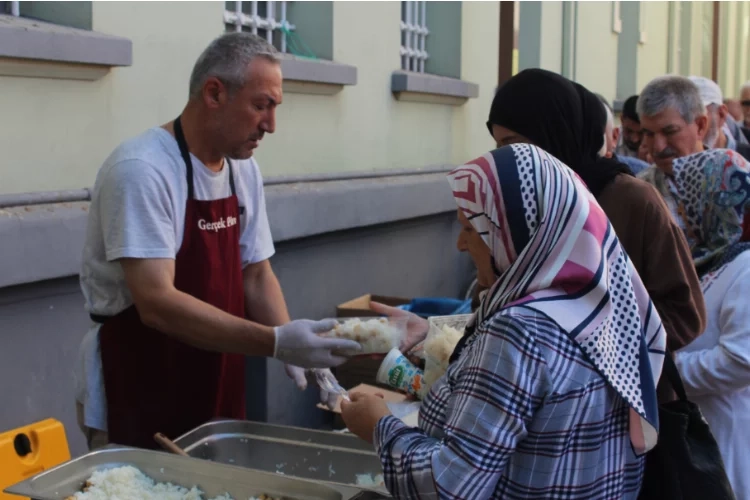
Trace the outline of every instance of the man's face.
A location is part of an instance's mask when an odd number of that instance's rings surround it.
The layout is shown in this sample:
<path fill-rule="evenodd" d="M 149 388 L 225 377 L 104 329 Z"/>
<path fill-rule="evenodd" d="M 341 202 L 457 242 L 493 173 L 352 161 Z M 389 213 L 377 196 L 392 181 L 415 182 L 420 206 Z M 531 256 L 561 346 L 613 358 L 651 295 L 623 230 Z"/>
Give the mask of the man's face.
<path fill-rule="evenodd" d="M 642 128 L 640 123 L 623 116 L 621 119 L 622 128 L 621 126 L 621 134 L 623 138 L 623 143 L 632 151 L 638 151 L 642 140 Z"/>
<path fill-rule="evenodd" d="M 214 117 L 217 133 L 217 140 L 221 145 L 222 153 L 234 159 L 246 159 L 251 157 L 265 133 L 273 133 L 275 129 L 275 108 L 282 103 L 282 76 L 280 64 L 258 56 L 247 67 L 244 87 L 225 93 L 216 105 Z"/>
<path fill-rule="evenodd" d="M 726 121 L 728 113 L 727 106 L 722 104 L 722 105 L 711 104 L 711 105 L 707 107 L 707 131 L 705 137 L 704 142 L 709 148 L 719 147 L 717 142 L 721 134 L 720 133 Z M 725 145 L 721 145 L 722 148 Z"/>
<path fill-rule="evenodd" d="M 703 150 L 703 140 L 707 130 L 707 117 L 703 115 L 698 116 L 692 123 L 686 123 L 677 109 L 669 108 L 652 116 L 640 116 L 643 133 L 643 140 L 647 149 L 657 166 L 667 173 L 672 173 L 672 161 L 676 158 L 687 156 Z"/>
<path fill-rule="evenodd" d="M 750 127 L 750 88 L 746 88 L 742 90 L 740 101 L 741 101 L 744 118 L 745 125 Z"/>
<path fill-rule="evenodd" d="M 619 129 L 615 127 L 608 121 L 608 122 L 605 128 L 605 142 L 607 157 L 611 157 L 615 150 L 616 149 L 619 137 Z"/>

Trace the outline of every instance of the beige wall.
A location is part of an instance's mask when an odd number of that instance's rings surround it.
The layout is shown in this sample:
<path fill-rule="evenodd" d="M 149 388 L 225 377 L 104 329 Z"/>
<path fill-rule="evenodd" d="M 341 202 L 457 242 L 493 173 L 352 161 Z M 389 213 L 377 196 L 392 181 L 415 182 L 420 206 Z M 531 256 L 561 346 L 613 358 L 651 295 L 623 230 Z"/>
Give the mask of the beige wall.
<path fill-rule="evenodd" d="M 464 2 L 462 16 L 462 79 L 480 84 L 480 97 L 460 106 L 395 101 L 390 91 L 391 73 L 400 67 L 399 2 L 334 2 L 334 60 L 358 67 L 358 83 L 332 96 L 287 94 L 278 112 L 277 133 L 266 137 L 256 156 L 265 176 L 419 167 L 465 161 L 486 151 L 491 145 L 484 124 L 497 80 L 499 5 L 495 2 Z M 223 2 L 93 2 L 93 30 L 128 37 L 133 41 L 133 67 L 114 69 L 98 82 L 0 77 L 0 112 L 4 119 L 0 121 L 0 179 L 0 193 L 15 193 L 91 187 L 99 165 L 120 141 L 176 117 L 185 103 L 189 74 L 195 60 L 207 43 L 222 32 Z"/>
<path fill-rule="evenodd" d="M 499 34 L 497 27 L 499 16 L 499 2 L 479 2 L 463 2 L 462 19 L 462 39 L 461 68 L 462 78 L 480 84 L 479 97 L 471 100 L 463 106 L 455 110 L 453 124 L 453 148 L 451 160 L 455 165 L 468 161 L 485 153 L 496 146 L 485 125 L 488 118 L 498 79 L 499 45 Z M 482 37 L 477 37 L 475 31 L 485 33 Z"/>
<path fill-rule="evenodd" d="M 563 28 L 563 2 L 542 2 L 541 39 L 540 67 L 547 70 L 557 72 L 561 72 L 563 63 L 562 52 Z"/>
<path fill-rule="evenodd" d="M 612 31 L 612 2 L 607 1 L 577 2 L 577 32 L 575 66 L 575 80 L 593 91 L 601 94 L 611 102 L 615 98 L 617 81 L 618 35 Z"/>
<path fill-rule="evenodd" d="M 669 32 L 668 26 L 670 21 L 668 2 L 641 2 L 640 8 L 645 10 L 640 14 L 646 22 L 642 27 L 646 35 L 645 43 L 639 44 L 637 48 L 637 89 L 641 89 L 653 78 L 668 73 Z"/>
<path fill-rule="evenodd" d="M 116 144 L 148 127 L 162 123 L 176 116 L 184 104 L 190 70 L 197 55 L 222 28 L 221 19 L 223 4 L 215 2 L 193 2 L 188 9 L 172 2 L 93 2 L 93 29 L 108 34 L 126 36 L 133 41 L 134 67 L 114 69 L 102 79 L 94 82 L 52 79 L 0 77 L 0 149 L 3 153 L 0 162 L 0 194 L 80 188 L 92 185 L 97 168 Z"/>

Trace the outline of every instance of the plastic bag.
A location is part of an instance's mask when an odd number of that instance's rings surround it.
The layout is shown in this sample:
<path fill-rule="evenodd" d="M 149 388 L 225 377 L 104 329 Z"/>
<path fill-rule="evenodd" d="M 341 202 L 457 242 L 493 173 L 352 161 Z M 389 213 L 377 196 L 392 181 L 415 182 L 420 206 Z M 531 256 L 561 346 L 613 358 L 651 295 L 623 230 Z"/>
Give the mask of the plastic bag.
<path fill-rule="evenodd" d="M 429 330 L 423 346 L 423 350 L 425 362 L 424 379 L 424 384 L 428 390 L 447 371 L 450 357 L 463 334 L 466 326 L 471 319 L 473 315 L 469 314 L 433 317 L 429 318 Z"/>

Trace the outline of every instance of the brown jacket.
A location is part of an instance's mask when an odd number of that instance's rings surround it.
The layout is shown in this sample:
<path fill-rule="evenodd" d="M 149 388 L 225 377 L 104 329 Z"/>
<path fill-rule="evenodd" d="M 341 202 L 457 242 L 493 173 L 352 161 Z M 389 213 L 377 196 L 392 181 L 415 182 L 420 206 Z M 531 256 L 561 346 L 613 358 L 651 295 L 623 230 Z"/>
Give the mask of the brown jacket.
<path fill-rule="evenodd" d="M 601 193 L 598 202 L 608 217 L 621 243 L 639 274 L 663 322 L 667 335 L 667 346 L 673 352 L 685 346 L 702 333 L 706 325 L 706 311 L 700 284 L 688 245 L 680 228 L 675 224 L 663 199 L 655 188 L 642 180 L 625 175 L 618 175 Z M 669 392 L 661 380 L 658 387 L 659 400 L 664 401 Z"/>

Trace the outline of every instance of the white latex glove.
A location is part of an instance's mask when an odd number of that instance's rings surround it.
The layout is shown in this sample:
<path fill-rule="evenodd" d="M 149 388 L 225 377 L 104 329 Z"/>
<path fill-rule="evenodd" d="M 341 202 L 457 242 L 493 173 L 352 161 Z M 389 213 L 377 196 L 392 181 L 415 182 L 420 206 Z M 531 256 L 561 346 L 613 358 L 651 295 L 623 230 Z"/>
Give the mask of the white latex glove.
<path fill-rule="evenodd" d="M 306 390 L 308 385 L 307 376 L 307 370 L 300 367 L 287 364 L 285 366 L 285 370 L 288 376 L 294 381 L 298 388 L 302 391 Z M 320 401 L 330 409 L 334 409 L 339 397 L 339 395 L 335 393 L 331 393 L 321 388 L 320 391 Z M 326 369 L 321 371 L 331 372 L 330 370 Z"/>
<path fill-rule="evenodd" d="M 344 339 L 322 338 L 318 334 L 330 331 L 336 326 L 337 322 L 333 320 L 322 321 L 298 320 L 274 329 L 275 337 L 274 357 L 285 363 L 305 368 L 327 368 L 337 366 L 347 361 L 347 357 L 335 354 L 333 352 L 348 351 L 357 352 L 361 350 L 361 345 L 355 341 Z"/>
<path fill-rule="evenodd" d="M 308 384 L 306 374 L 304 369 L 300 367 L 287 364 L 285 366 L 285 370 L 290 379 L 292 379 L 300 390 L 302 391 L 306 390 Z"/>

